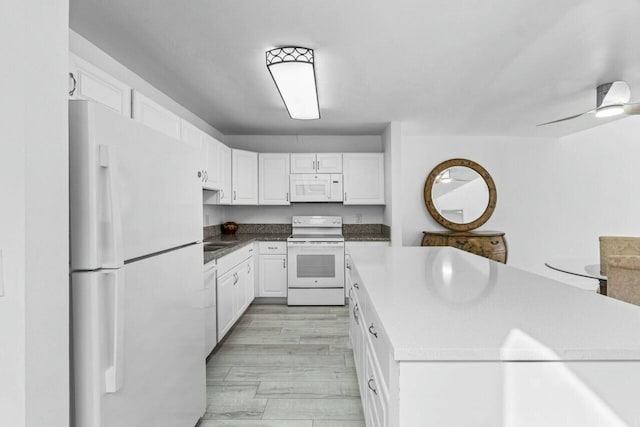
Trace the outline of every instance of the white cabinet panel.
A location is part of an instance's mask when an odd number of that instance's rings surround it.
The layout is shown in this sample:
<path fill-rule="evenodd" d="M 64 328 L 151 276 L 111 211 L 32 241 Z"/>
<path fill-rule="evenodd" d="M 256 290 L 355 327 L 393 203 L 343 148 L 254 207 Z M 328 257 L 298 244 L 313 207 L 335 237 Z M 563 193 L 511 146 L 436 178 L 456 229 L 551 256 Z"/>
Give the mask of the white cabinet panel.
<path fill-rule="evenodd" d="M 199 152 L 199 163 L 198 176 L 204 186 L 207 175 L 207 148 L 203 141 L 204 133 L 198 128 L 181 118 L 180 140 L 186 144 L 198 150 Z"/>
<path fill-rule="evenodd" d="M 233 189 L 232 200 L 232 204 L 243 205 L 257 205 L 258 201 L 258 158 L 257 153 L 241 150 L 232 149 L 232 185 Z"/>
<path fill-rule="evenodd" d="M 70 99 L 82 99 L 91 100 L 102 104 L 114 110 L 127 117 L 131 117 L 131 88 L 98 68 L 70 52 L 69 57 L 69 76 L 70 82 L 69 93 Z"/>
<path fill-rule="evenodd" d="M 367 205 L 384 204 L 384 157 L 383 153 L 344 153 L 343 157 L 344 163 L 343 183 L 344 189 L 344 199 L 343 203 L 346 205 Z"/>
<path fill-rule="evenodd" d="M 259 260 L 259 273 L 258 277 L 259 283 L 259 297 L 287 297 L 287 255 L 260 255 Z"/>
<path fill-rule="evenodd" d="M 209 355 L 217 343 L 217 324 L 216 301 L 216 280 L 217 282 L 216 274 L 217 272 L 215 268 L 206 268 L 204 272 L 204 290 L 205 288 L 204 307 L 205 323 L 204 327 L 205 333 L 205 357 Z"/>
<path fill-rule="evenodd" d="M 218 162 L 219 170 L 219 182 L 218 203 L 222 205 L 227 205 L 231 204 L 232 188 L 231 181 L 232 183 L 232 150 L 227 146 L 221 143 L 219 143 L 219 153 L 218 151 L 219 158 Z"/>
<path fill-rule="evenodd" d="M 289 181 L 290 165 L 288 153 L 259 153 L 259 204 L 264 205 L 289 205 Z"/>
<path fill-rule="evenodd" d="M 209 135 L 205 134 L 204 139 L 204 143 L 207 147 L 206 156 L 206 171 L 207 175 L 205 181 L 204 188 L 211 190 L 219 190 L 221 187 L 221 171 L 219 166 L 220 162 L 221 146 L 222 144 L 217 140 Z"/>
<path fill-rule="evenodd" d="M 316 169 L 317 173 L 343 173 L 343 153 L 317 153 L 316 156 Z"/>
<path fill-rule="evenodd" d="M 291 173 L 316 173 L 316 153 L 290 153 L 291 165 Z"/>
<path fill-rule="evenodd" d="M 133 119 L 142 123 L 156 130 L 174 138 L 180 139 L 181 133 L 181 118 L 155 102 L 135 90 L 132 92 L 133 100 Z"/>
<path fill-rule="evenodd" d="M 254 299 L 255 295 L 255 287 L 254 262 L 253 257 L 247 260 L 240 266 L 240 270 L 238 273 L 241 278 L 241 285 L 243 292 L 242 304 L 239 312 L 238 317 L 245 311 Z"/>
<path fill-rule="evenodd" d="M 234 271 L 230 271 L 218 278 L 217 291 L 217 326 L 218 330 L 217 339 L 219 343 L 233 325 L 235 321 L 234 296 L 235 294 L 236 276 Z"/>
<path fill-rule="evenodd" d="M 342 173 L 343 168 L 342 161 L 342 153 L 291 153 L 291 173 Z"/>

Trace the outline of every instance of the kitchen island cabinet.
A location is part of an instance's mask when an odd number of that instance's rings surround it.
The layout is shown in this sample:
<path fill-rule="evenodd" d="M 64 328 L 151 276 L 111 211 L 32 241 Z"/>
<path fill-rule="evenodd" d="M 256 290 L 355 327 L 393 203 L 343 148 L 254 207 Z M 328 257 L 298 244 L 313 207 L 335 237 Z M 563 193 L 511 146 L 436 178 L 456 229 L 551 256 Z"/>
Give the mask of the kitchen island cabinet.
<path fill-rule="evenodd" d="M 431 425 L 462 426 L 538 426 L 542 425 L 585 426 L 616 426 L 637 425 L 640 415 L 635 392 L 640 384 L 640 308 L 593 293 L 584 292 L 567 285 L 452 248 L 378 248 L 351 248 L 352 267 L 347 273 L 353 285 L 349 294 L 351 339 L 367 425 L 392 427 Z"/>

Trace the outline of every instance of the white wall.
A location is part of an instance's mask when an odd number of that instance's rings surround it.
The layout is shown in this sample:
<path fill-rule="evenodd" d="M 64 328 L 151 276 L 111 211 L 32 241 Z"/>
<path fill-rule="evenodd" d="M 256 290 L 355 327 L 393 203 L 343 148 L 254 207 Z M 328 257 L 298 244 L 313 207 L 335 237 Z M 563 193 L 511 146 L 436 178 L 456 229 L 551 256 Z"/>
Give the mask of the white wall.
<path fill-rule="evenodd" d="M 498 198 L 495 214 L 481 229 L 506 231 L 509 253 L 509 264 L 567 282 L 594 287 L 594 280 L 576 278 L 545 268 L 544 261 L 555 258 L 588 257 L 598 262 L 598 236 L 608 234 L 639 235 L 640 200 L 636 184 L 640 181 L 640 169 L 637 165 L 640 152 L 637 136 L 640 132 L 640 118 L 630 117 L 560 139 L 547 139 L 500 137 L 443 137 L 403 135 L 402 158 L 403 190 L 402 195 L 403 245 L 420 245 L 421 231 L 440 228 L 429 215 L 425 207 L 422 193 L 425 180 L 432 168 L 442 161 L 456 157 L 468 158 L 484 166 L 496 182 Z"/>
<path fill-rule="evenodd" d="M 225 222 L 224 217 L 224 206 L 210 205 L 203 205 L 203 226 L 217 225 Z"/>
<path fill-rule="evenodd" d="M 8 426 L 69 426 L 69 344 L 68 223 L 68 143 L 67 102 L 68 2 L 63 0 L 8 0 L 3 3 L 0 30 L 0 55 L 4 62 L 0 70 L 0 87 L 2 95 L 0 106 L 0 190 L 3 199 L 0 214 L 0 250 L 3 256 L 0 271 L 0 285 L 4 290 L 0 296 L 0 424 Z"/>
<path fill-rule="evenodd" d="M 362 223 L 365 224 L 381 224 L 383 220 L 383 206 L 343 206 L 342 204 L 324 203 L 297 203 L 289 206 L 225 206 L 224 211 L 224 221 L 233 221 L 239 223 L 291 223 L 291 217 L 297 215 L 331 215 L 342 216 L 343 223 L 350 224 Z"/>
<path fill-rule="evenodd" d="M 224 140 L 225 144 L 233 148 L 259 152 L 382 152 L 382 138 L 378 135 L 349 135 L 345 136 L 325 135 L 226 135 Z"/>

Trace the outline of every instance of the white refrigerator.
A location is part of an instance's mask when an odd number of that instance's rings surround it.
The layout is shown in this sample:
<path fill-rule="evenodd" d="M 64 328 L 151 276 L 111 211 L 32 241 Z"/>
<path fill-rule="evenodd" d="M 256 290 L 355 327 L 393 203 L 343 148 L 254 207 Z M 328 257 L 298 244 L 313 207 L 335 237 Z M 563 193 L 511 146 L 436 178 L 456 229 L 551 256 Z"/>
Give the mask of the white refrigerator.
<path fill-rule="evenodd" d="M 201 184 L 197 177 L 198 151 L 102 106 L 88 101 L 70 101 L 70 182 L 72 378 L 72 418 L 74 427 L 135 427 L 140 426 L 169 427 L 193 427 L 205 410 L 206 398 L 203 313 L 202 246 Z"/>

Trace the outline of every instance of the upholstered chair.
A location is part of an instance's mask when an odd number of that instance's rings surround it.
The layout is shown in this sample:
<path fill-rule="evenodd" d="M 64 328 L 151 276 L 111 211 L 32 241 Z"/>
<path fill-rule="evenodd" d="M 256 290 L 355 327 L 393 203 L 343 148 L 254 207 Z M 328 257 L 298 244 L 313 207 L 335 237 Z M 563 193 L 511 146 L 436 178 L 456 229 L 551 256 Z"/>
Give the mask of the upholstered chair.
<path fill-rule="evenodd" d="M 640 305 L 640 256 L 619 256 L 614 255 L 607 258 L 608 267 L 607 284 L 607 296 L 638 305 Z"/>
<path fill-rule="evenodd" d="M 602 275 L 607 276 L 607 257 L 613 255 L 636 255 L 640 256 L 640 237 L 608 236 L 599 236 L 600 252 L 600 272 Z"/>

